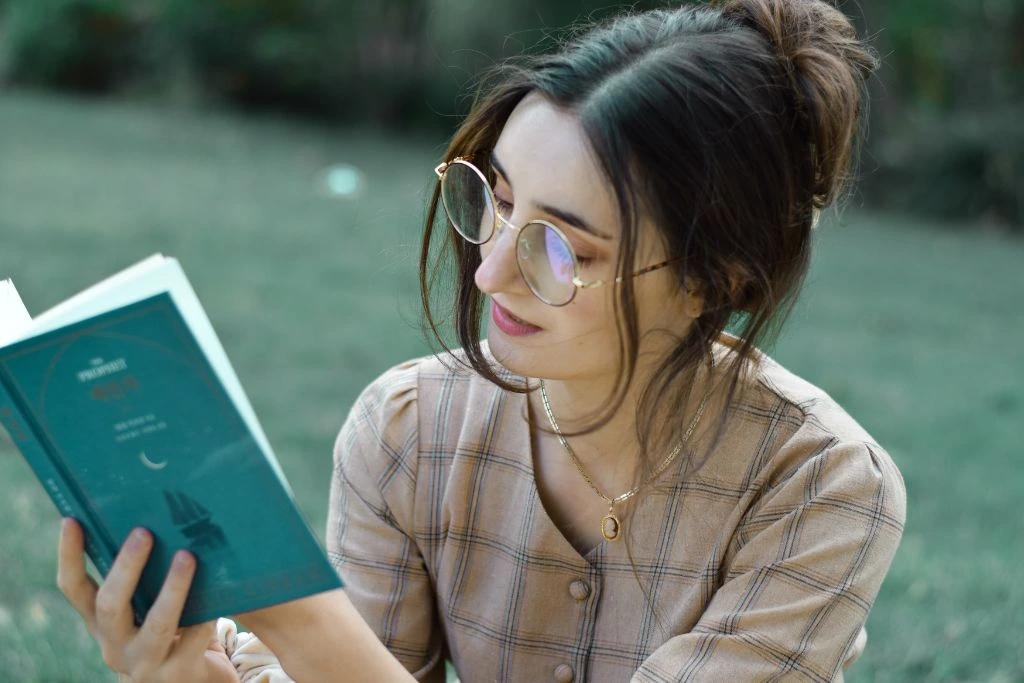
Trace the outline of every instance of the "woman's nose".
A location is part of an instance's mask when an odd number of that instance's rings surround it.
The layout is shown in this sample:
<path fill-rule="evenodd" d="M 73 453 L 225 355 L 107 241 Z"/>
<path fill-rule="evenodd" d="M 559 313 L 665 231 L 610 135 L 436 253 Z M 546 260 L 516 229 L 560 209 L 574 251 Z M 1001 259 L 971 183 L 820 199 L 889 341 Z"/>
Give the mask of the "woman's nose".
<path fill-rule="evenodd" d="M 519 232 L 507 226 L 503 226 L 497 229 L 491 240 L 480 246 L 481 262 L 475 273 L 475 284 L 484 293 L 490 295 L 495 293 L 516 291 L 524 285 L 516 261 L 516 243 Z"/>

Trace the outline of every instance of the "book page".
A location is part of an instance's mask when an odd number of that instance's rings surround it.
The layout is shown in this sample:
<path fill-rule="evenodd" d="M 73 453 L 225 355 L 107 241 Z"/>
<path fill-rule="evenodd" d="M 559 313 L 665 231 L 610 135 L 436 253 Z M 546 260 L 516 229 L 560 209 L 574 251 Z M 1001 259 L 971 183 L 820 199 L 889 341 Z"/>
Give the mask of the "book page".
<path fill-rule="evenodd" d="M 42 327 L 37 329 L 47 331 L 61 327 L 109 310 L 107 306 L 97 309 L 85 305 L 87 301 L 95 299 L 148 271 L 156 267 L 166 259 L 162 254 L 153 254 L 145 259 L 93 285 L 37 316 L 35 324 Z M 99 299 L 101 306 L 106 300 Z M 56 323 L 55 327 L 49 326 L 51 322 Z"/>
<path fill-rule="evenodd" d="M 31 325 L 32 319 L 11 279 L 0 280 L 0 346 L 3 346 L 20 338 Z"/>

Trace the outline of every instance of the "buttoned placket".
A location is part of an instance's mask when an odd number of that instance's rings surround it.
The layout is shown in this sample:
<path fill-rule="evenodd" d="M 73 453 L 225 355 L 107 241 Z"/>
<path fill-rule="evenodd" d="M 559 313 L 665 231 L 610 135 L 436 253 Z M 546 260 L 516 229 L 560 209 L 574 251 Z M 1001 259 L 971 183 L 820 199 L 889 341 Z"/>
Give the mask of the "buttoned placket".
<path fill-rule="evenodd" d="M 589 654 L 589 645 L 593 640 L 597 617 L 598 601 L 600 589 L 600 572 L 591 564 L 576 576 L 567 582 L 566 591 L 579 610 L 578 617 L 585 626 L 579 634 L 579 646 L 572 661 L 568 661 L 557 664 L 552 671 L 552 680 L 556 683 L 573 683 L 586 680 L 587 674 L 587 658 Z"/>

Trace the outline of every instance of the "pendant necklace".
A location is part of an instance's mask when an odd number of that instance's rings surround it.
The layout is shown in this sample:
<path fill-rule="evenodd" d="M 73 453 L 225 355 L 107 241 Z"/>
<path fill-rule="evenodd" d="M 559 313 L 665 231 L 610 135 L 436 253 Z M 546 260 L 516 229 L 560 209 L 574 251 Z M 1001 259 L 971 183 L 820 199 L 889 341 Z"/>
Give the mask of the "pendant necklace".
<path fill-rule="evenodd" d="M 622 524 L 615 512 L 615 505 L 624 502 L 636 494 L 641 488 L 640 483 L 619 496 L 611 497 L 603 492 L 587 473 L 581 462 L 563 435 L 555 419 L 546 390 L 544 381 L 540 379 L 540 391 L 544 408 L 548 419 L 559 441 L 569 456 L 574 465 L 591 489 L 609 505 L 608 512 L 601 520 L 600 529 L 602 537 L 608 541 L 615 541 L 621 536 Z M 645 483 L 649 483 L 658 477 L 674 460 L 688 440 L 698 423 L 705 409 L 708 397 L 707 392 L 702 399 L 694 418 L 675 447 L 657 467 Z"/>

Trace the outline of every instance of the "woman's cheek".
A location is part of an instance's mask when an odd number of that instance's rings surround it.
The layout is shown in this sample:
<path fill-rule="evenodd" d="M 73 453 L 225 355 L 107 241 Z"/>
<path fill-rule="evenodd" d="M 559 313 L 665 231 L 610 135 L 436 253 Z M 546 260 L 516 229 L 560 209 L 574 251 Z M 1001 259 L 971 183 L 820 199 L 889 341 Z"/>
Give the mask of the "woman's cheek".
<path fill-rule="evenodd" d="M 565 308 L 571 308 L 571 311 L 567 311 L 571 316 L 574 324 L 580 332 L 591 333 L 599 333 L 603 335 L 615 335 L 616 326 L 615 322 L 614 301 L 609 291 L 600 291 L 612 289 L 604 287 L 600 290 L 582 291 L 578 292 L 576 298 Z"/>

